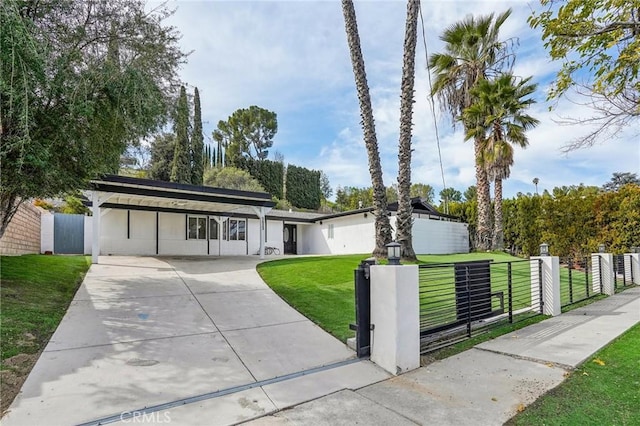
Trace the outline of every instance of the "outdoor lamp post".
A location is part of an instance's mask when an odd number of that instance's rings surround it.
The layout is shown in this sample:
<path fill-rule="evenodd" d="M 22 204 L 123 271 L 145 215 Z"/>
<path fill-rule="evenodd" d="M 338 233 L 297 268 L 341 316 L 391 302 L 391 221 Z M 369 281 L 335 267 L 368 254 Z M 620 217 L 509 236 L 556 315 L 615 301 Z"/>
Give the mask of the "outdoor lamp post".
<path fill-rule="evenodd" d="M 401 251 L 401 245 L 393 240 L 392 242 L 386 245 L 387 249 L 387 253 L 388 265 L 400 265 Z"/>
<path fill-rule="evenodd" d="M 599 253 L 605 253 L 605 251 L 606 247 L 604 243 L 601 244 L 600 243 L 598 247 Z"/>
<path fill-rule="evenodd" d="M 540 244 L 540 256 L 549 256 L 549 246 L 547 243 L 544 243 Z"/>

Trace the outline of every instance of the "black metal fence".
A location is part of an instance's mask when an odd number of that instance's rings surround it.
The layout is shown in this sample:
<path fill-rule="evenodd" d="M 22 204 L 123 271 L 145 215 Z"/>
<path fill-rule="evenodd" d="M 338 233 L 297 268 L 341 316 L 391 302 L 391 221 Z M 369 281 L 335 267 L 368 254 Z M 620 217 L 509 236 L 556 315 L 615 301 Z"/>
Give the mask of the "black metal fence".
<path fill-rule="evenodd" d="M 506 262 L 483 261 L 448 264 L 419 265 L 420 326 L 421 346 L 421 353 L 426 353 L 468 338 L 507 323 L 514 323 L 542 313 L 542 305 L 540 297 L 542 293 L 541 260 L 526 260 Z"/>
<path fill-rule="evenodd" d="M 627 254 L 621 254 L 619 255 L 614 255 L 613 260 L 615 283 L 615 289 L 620 290 L 634 285 L 633 269 L 631 267 L 631 261 L 632 263 L 631 255 Z"/>
<path fill-rule="evenodd" d="M 560 258 L 560 284 L 561 306 L 565 307 L 578 302 L 594 297 L 602 292 L 601 288 L 597 291 L 593 292 L 593 283 L 591 259 L 587 257 L 576 259 L 568 257 L 566 258 Z M 597 273 L 600 273 L 601 269 L 598 265 L 596 269 Z M 599 282 L 602 283 L 601 277 Z"/>

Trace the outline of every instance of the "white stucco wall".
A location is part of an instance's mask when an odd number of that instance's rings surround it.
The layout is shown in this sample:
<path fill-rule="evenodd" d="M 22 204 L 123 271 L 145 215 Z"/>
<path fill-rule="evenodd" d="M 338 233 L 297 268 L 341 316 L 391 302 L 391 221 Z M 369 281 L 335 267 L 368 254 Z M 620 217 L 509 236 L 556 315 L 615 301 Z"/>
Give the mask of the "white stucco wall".
<path fill-rule="evenodd" d="M 304 229 L 302 246 L 305 250 L 304 254 L 347 254 L 368 253 L 372 252 L 375 246 L 374 221 L 374 217 L 369 213 L 365 219 L 364 214 L 352 215 L 325 220 L 310 227 Z M 329 226 L 333 224 L 333 238 L 329 238 Z"/>
<path fill-rule="evenodd" d="M 49 252 L 53 253 L 54 247 L 54 215 L 49 212 L 43 212 L 41 216 L 41 253 Z"/>
<path fill-rule="evenodd" d="M 92 216 L 85 216 L 84 219 L 84 255 L 90 255 L 92 250 L 92 243 L 93 227 L 92 229 L 93 220 Z"/>
<path fill-rule="evenodd" d="M 412 231 L 413 237 L 413 247 L 416 254 L 436 254 L 467 253 L 469 250 L 469 238 L 467 224 L 458 222 L 454 222 L 421 218 L 415 218 Z"/>
<path fill-rule="evenodd" d="M 130 229 L 129 238 L 127 238 L 127 210 L 109 209 L 102 210 L 100 239 L 101 255 L 107 255 L 111 254 L 122 255 L 156 255 L 155 235 L 156 213 L 144 211 L 130 211 Z M 87 238 L 87 221 L 85 221 L 85 250 L 92 250 Z M 89 238 L 92 229 L 89 224 Z"/>
<path fill-rule="evenodd" d="M 266 241 L 265 246 L 274 247 L 278 248 L 282 254 L 283 250 L 283 222 L 279 220 L 266 220 Z M 248 255 L 254 255 L 259 252 L 259 236 L 260 238 L 259 219 L 247 219 L 247 231 Z"/>

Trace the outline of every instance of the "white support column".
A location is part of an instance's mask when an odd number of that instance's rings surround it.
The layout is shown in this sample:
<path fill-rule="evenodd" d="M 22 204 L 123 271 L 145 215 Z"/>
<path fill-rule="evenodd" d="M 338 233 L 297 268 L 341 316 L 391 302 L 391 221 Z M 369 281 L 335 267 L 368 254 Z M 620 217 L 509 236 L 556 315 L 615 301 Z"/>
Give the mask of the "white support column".
<path fill-rule="evenodd" d="M 372 265 L 370 269 L 371 283 L 371 323 L 373 327 L 371 342 L 371 360 L 387 371 L 395 375 L 419 368 L 420 364 L 419 296 L 418 285 L 418 265 L 400 265 L 396 266 L 384 265 Z"/>
<path fill-rule="evenodd" d="M 615 295 L 615 280 L 613 260 L 613 255 L 610 253 L 594 253 L 591 255 L 592 265 L 593 289 L 594 293 L 600 293 L 608 295 Z"/>
<path fill-rule="evenodd" d="M 265 247 L 266 218 L 265 218 L 267 213 L 273 209 L 264 207 L 257 208 L 253 206 L 253 209 L 256 213 L 258 217 L 259 221 L 260 231 L 260 236 L 259 253 L 260 259 L 264 259 Z"/>
<path fill-rule="evenodd" d="M 114 194 L 108 193 L 103 193 L 101 197 L 98 191 L 91 191 L 92 209 L 93 217 L 92 222 L 92 249 L 91 251 L 93 264 L 98 264 L 98 259 L 100 251 L 100 228 L 101 210 L 100 206 Z"/>
<path fill-rule="evenodd" d="M 627 282 L 632 282 L 633 284 L 640 285 L 640 253 L 628 253 L 624 255 L 624 266 L 625 274 Z"/>
<path fill-rule="evenodd" d="M 532 262 L 532 274 L 534 270 L 538 273 L 538 264 L 542 269 L 542 292 L 541 299 L 543 308 L 542 313 L 546 315 L 556 316 L 561 314 L 560 283 L 560 274 L 559 257 L 555 256 L 540 256 L 538 257 L 531 257 Z M 536 283 L 537 287 L 536 292 L 538 298 L 540 298 L 539 292 L 540 292 L 539 275 L 536 279 L 532 279 L 532 283 Z M 533 284 L 532 286 L 532 299 L 534 294 Z M 534 263 L 537 267 L 533 268 Z"/>

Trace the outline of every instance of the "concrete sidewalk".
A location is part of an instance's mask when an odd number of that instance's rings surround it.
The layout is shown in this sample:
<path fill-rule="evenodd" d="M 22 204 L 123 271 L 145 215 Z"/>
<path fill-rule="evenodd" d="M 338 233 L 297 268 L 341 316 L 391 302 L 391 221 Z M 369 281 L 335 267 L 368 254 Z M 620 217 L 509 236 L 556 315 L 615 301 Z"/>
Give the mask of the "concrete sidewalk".
<path fill-rule="evenodd" d="M 360 424 L 383 425 L 501 425 L 515 414 L 519 408 L 530 404 L 543 394 L 562 382 L 566 373 L 579 365 L 607 344 L 640 321 L 640 288 L 632 288 L 608 298 L 481 344 L 472 349 L 397 377 L 356 390 L 345 390 L 247 423 L 252 426 L 273 425 L 345 425 Z"/>

